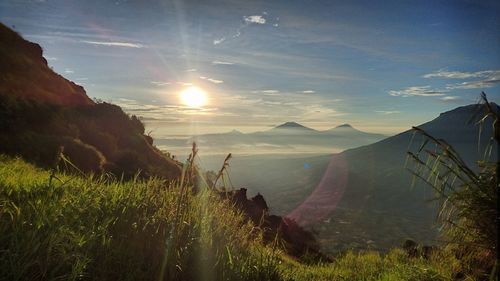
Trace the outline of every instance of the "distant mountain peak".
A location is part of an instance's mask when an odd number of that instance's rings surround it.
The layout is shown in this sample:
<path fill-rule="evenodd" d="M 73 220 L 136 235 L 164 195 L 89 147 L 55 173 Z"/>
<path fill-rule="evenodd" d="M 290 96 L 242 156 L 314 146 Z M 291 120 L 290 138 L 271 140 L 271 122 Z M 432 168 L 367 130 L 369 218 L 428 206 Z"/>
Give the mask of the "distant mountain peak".
<path fill-rule="evenodd" d="M 339 125 L 334 128 L 353 128 L 350 124 L 346 123 Z"/>
<path fill-rule="evenodd" d="M 275 127 L 277 129 L 285 129 L 300 128 L 313 130 L 300 124 L 296 122 L 287 122 L 282 124 L 281 124 Z"/>
<path fill-rule="evenodd" d="M 347 123 L 342 124 L 322 132 L 328 134 L 332 134 L 339 135 L 337 134 L 352 135 L 363 135 L 378 138 L 384 138 L 384 136 L 380 134 L 372 133 L 365 132 L 355 128 L 351 125 Z"/>

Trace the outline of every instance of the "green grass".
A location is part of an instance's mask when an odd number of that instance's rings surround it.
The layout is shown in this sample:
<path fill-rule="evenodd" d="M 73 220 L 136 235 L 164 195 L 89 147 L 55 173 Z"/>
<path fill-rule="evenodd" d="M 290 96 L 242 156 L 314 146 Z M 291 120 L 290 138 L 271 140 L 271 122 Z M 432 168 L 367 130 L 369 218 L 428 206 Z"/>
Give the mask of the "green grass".
<path fill-rule="evenodd" d="M 398 280 L 402 281 L 427 280 L 431 281 L 444 280 L 451 280 L 452 273 L 456 266 L 457 262 L 452 259 L 448 254 L 444 255 L 436 255 L 429 260 L 421 258 L 408 258 L 407 254 L 399 249 L 395 249 L 384 255 L 374 252 L 363 252 L 355 253 L 350 251 L 338 257 L 331 263 L 308 266 L 294 262 L 284 266 L 281 272 L 293 272 L 293 280 L 375 280 L 394 281 Z"/>
<path fill-rule="evenodd" d="M 349 252 L 336 258 L 332 263 L 305 265 L 287 256 L 275 245 L 263 245 L 259 230 L 244 221 L 242 215 L 228 203 L 209 191 L 191 194 L 188 187 L 180 188 L 180 183 L 151 179 L 122 182 L 110 177 L 80 177 L 40 170 L 21 160 L 0 155 L 0 280 L 449 280 L 454 269 L 453 257 L 443 256 L 429 260 L 408 258 L 402 250 L 395 250 L 384 256 L 374 252 L 360 253 Z"/>

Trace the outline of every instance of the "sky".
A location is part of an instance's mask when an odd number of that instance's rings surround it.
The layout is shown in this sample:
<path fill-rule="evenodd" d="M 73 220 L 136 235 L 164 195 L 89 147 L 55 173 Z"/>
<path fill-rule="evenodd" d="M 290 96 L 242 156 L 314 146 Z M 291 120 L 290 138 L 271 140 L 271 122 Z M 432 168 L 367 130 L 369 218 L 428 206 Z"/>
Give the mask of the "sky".
<path fill-rule="evenodd" d="M 478 101 L 480 91 L 485 91 L 491 101 L 500 102 L 500 1 L 400 1 L 332 1 L 226 1 L 89 0 L 21 1 L 1 0 L 0 5 L 0 21 L 13 28 L 27 39 L 41 45 L 48 63 L 55 71 L 85 87 L 89 96 L 120 105 L 129 113 L 141 116 L 154 138 L 236 130 L 247 132 L 265 130 L 284 122 L 293 121 L 320 130 L 347 123 L 365 131 L 389 134 L 394 134 L 437 117 L 441 112 Z M 179 93 L 193 84 L 207 93 L 207 103 L 199 107 L 191 107 L 182 103 Z"/>

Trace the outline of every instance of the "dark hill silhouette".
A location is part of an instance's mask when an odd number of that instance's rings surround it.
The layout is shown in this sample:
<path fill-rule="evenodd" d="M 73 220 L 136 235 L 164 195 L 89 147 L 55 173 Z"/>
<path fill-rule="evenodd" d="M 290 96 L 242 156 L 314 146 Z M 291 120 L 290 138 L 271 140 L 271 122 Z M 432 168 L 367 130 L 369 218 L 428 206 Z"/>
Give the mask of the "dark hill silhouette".
<path fill-rule="evenodd" d="M 14 32 L 4 25 L 0 23 L 0 36 L 1 40 L 0 49 L 0 56 L 1 60 L 0 67 L 0 95 L 14 95 L 17 97 L 23 97 L 53 104 L 68 105 L 91 105 L 95 103 L 87 96 L 83 87 L 65 79 L 48 67 L 47 62 L 42 55 L 42 48 L 37 44 L 26 41 L 18 34 Z"/>
<path fill-rule="evenodd" d="M 177 178 L 181 172 L 179 163 L 164 155 L 152 145 L 152 138 L 144 135 L 144 126 L 137 117 L 126 115 L 120 107 L 107 103 L 94 102 L 86 94 L 83 88 L 57 74 L 49 68 L 39 45 L 27 41 L 1 23 L 0 26 L 0 153 L 21 156 L 41 166 L 54 167 L 60 149 L 80 169 L 87 172 L 109 172 L 130 177 L 140 171 L 143 176 L 158 176 L 166 178 Z"/>

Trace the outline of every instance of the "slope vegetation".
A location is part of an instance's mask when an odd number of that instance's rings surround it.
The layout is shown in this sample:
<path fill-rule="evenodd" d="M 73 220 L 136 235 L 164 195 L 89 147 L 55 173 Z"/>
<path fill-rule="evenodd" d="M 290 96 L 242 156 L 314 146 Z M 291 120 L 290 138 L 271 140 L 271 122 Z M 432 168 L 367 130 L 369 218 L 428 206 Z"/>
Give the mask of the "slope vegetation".
<path fill-rule="evenodd" d="M 263 244 L 261 230 L 245 220 L 241 212 L 234 208 L 225 200 L 207 190 L 196 193 L 190 192 L 190 187 L 155 179 L 122 182 L 105 177 L 79 177 L 42 170 L 21 160 L 0 155 L 0 265 L 0 280 L 226 280 L 230 281 L 247 280 L 389 280 L 450 280 L 456 263 L 455 257 L 440 252 L 429 258 L 410 257 L 401 250 L 395 250 L 385 256 L 372 252 L 355 254 L 351 253 L 336 257 L 333 262 L 304 264 L 283 254 L 280 243 Z"/>

